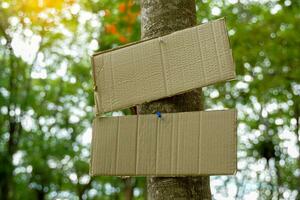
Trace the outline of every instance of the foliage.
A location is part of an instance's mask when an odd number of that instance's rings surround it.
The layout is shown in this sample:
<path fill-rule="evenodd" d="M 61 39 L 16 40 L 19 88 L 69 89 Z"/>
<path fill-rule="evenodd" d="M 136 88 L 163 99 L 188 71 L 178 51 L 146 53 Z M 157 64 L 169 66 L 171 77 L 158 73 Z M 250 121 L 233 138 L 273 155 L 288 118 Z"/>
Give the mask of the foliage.
<path fill-rule="evenodd" d="M 230 38 L 237 69 L 237 81 L 216 87 L 209 87 L 205 93 L 209 97 L 208 102 L 209 107 L 236 107 L 239 112 L 239 171 L 234 181 L 238 188 L 235 198 L 243 199 L 246 193 L 251 193 L 254 187 L 261 199 L 295 199 L 298 191 L 298 199 L 300 194 L 300 160 L 299 156 L 300 144 L 299 132 L 300 76 L 299 60 L 300 56 L 299 46 L 300 40 L 298 36 L 300 32 L 299 16 L 299 2 L 293 1 L 275 1 L 263 3 L 245 3 L 241 2 L 234 4 L 226 3 L 222 5 L 211 3 L 209 7 L 222 7 L 221 15 L 226 16 Z M 211 18 L 210 13 L 199 12 L 199 18 Z"/>
<path fill-rule="evenodd" d="M 145 195 L 145 178 L 137 178 L 123 179 L 119 177 L 103 177 L 91 178 L 88 173 L 90 155 L 89 150 L 93 112 L 93 105 L 91 67 L 89 57 L 94 51 L 108 49 L 127 43 L 138 40 L 140 36 L 140 3 L 130 0 L 55 0 L 31 0 L 27 1 L 3 0 L 0 3 L 0 164 L 0 199 L 53 199 L 57 198 L 78 199 L 128 199 L 128 194 L 134 193 L 135 199 L 143 199 Z M 198 23 L 226 15 L 229 34 L 237 69 L 238 80 L 205 88 L 206 108 L 237 108 L 239 112 L 239 124 L 238 128 L 239 140 L 239 170 L 235 177 L 212 177 L 212 190 L 215 198 L 242 199 L 259 197 L 263 199 L 297 199 L 300 194 L 300 144 L 299 131 L 300 101 L 300 37 L 300 2 L 287 0 L 262 1 L 230 0 L 226 1 L 206 0 L 196 0 Z M 124 114 L 131 113 L 125 109 Z"/>

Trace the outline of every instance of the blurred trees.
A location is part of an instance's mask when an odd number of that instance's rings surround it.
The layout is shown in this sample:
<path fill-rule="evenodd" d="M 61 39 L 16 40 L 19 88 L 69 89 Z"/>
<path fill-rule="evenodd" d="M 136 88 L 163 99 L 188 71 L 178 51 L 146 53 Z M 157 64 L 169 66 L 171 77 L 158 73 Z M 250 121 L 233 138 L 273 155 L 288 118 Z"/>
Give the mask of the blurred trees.
<path fill-rule="evenodd" d="M 90 129 L 93 113 L 93 105 L 90 63 L 88 55 L 98 48 L 98 40 L 101 22 L 99 14 L 81 10 L 80 5 L 72 1 L 33 1 L 1 1 L 0 6 L 0 39 L 1 43 L 0 54 L 1 69 L 0 78 L 0 103 L 1 107 L 0 130 L 0 164 L 0 199 L 25 199 L 82 198 L 101 196 L 112 196 L 119 197 L 118 193 L 129 184 L 135 185 L 140 183 L 135 179 L 128 183 L 119 178 L 101 178 L 96 181 L 88 176 L 89 147 L 91 130 Z M 122 40 L 125 36 L 119 35 L 118 39 Z"/>
<path fill-rule="evenodd" d="M 298 36 L 300 32 L 299 1 L 269 1 L 257 3 L 249 3 L 242 1 L 235 4 L 226 3 L 222 5 L 210 4 L 210 8 L 217 10 L 225 5 L 226 9 L 220 10 L 220 15 L 226 16 L 228 24 L 230 37 L 237 68 L 237 81 L 218 87 L 209 87 L 206 92 L 209 107 L 236 107 L 239 112 L 239 155 L 239 171 L 234 179 L 229 178 L 225 181 L 229 185 L 233 183 L 237 185 L 236 192 L 236 197 L 240 199 L 245 198 L 245 194 L 250 194 L 254 189 L 261 199 L 300 199 L 300 160 L 299 156 L 300 150 L 299 125 L 300 83 L 300 40 Z M 209 13 L 199 12 L 199 18 L 210 18 Z"/>
<path fill-rule="evenodd" d="M 108 49 L 126 43 L 138 40 L 140 36 L 139 3 L 129 0 L 79 0 L 58 0 L 54 1 L 42 0 L 0 0 L 0 166 L 0 199 L 53 199 L 57 198 L 78 199 L 128 199 L 133 193 L 136 199 L 144 199 L 144 178 L 122 179 L 118 177 L 100 177 L 92 178 L 88 175 L 89 161 L 89 149 L 93 106 L 91 68 L 89 57 L 94 51 Z M 236 177 L 213 177 L 212 190 L 215 198 L 239 199 L 254 198 L 259 195 L 261 199 L 293 199 L 300 198 L 300 144 L 299 135 L 300 95 L 300 1 L 285 0 L 263 1 L 230 0 L 226 1 L 196 0 L 199 23 L 226 15 L 227 23 L 237 69 L 238 80 L 228 83 L 207 87 L 204 92 L 207 108 L 237 107 L 239 114 L 238 132 L 239 136 L 238 171 Z"/>

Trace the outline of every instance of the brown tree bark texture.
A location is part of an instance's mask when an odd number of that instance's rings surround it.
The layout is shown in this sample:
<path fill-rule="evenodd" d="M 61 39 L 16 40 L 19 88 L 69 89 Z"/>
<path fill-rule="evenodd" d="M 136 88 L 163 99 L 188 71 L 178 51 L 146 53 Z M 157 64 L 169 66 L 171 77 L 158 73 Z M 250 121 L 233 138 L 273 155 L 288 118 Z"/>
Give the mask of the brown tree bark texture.
<path fill-rule="evenodd" d="M 162 36 L 173 32 L 196 25 L 196 17 L 195 0 L 141 0 L 141 21 L 142 25 L 141 30 L 143 39 Z M 186 199 L 193 199 L 198 200 L 211 199 L 209 176 L 200 176 L 198 177 L 148 177 L 147 181 L 148 199 L 151 200 Z M 165 113 L 191 111 L 197 111 L 202 110 L 201 89 L 197 89 L 187 93 L 152 102 L 141 105 L 137 107 L 137 112 L 140 114 L 150 114 L 158 111 Z"/>

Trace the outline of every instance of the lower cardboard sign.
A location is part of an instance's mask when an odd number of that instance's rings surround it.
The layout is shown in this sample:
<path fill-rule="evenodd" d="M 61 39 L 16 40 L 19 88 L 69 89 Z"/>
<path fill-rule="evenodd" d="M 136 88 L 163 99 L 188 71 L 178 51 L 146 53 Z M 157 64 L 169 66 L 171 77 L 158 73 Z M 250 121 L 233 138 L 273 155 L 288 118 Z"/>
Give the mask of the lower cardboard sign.
<path fill-rule="evenodd" d="M 90 171 L 91 175 L 142 176 L 148 176 L 152 175 L 165 176 L 204 175 L 227 175 L 234 174 L 237 168 L 236 110 L 227 110 L 225 111 L 206 111 L 174 113 L 164 113 L 160 118 L 153 114 L 147 115 L 134 115 L 117 117 L 95 118 L 93 125 L 91 170 Z"/>

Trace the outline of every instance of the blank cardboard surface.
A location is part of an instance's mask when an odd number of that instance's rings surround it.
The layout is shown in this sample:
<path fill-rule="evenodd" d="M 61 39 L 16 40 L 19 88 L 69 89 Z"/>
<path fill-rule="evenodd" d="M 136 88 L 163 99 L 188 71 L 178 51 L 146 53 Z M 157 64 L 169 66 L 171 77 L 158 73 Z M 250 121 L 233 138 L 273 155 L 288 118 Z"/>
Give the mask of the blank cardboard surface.
<path fill-rule="evenodd" d="M 117 117 L 110 117 L 104 118 L 96 117 L 93 124 L 92 149 L 92 155 L 90 172 L 92 176 L 99 175 L 135 176 L 152 175 L 166 176 L 201 175 L 229 175 L 235 173 L 237 164 L 236 139 L 236 110 L 227 110 L 225 111 L 207 111 L 175 113 L 170 113 L 162 114 L 162 118 L 159 118 L 155 115 L 136 115 Z"/>
<path fill-rule="evenodd" d="M 97 111 L 101 113 L 125 108 L 139 104 L 186 92 L 190 90 L 235 78 L 235 68 L 230 47 L 224 18 L 215 21 L 194 27 L 175 32 L 169 35 L 149 40 L 143 41 L 127 46 L 96 54 L 92 57 L 94 82 L 96 95 L 95 95 Z"/>

